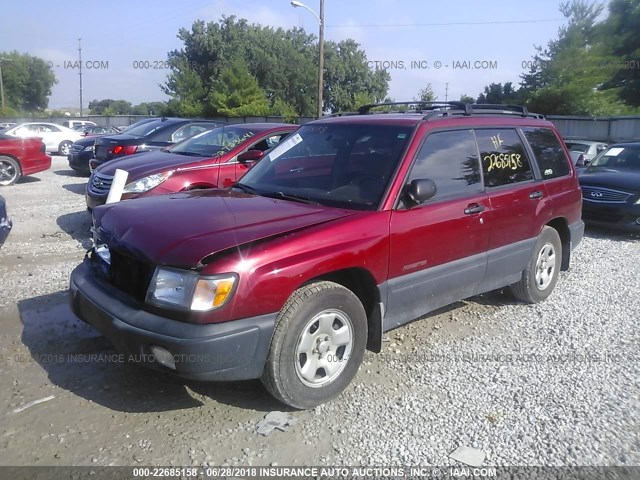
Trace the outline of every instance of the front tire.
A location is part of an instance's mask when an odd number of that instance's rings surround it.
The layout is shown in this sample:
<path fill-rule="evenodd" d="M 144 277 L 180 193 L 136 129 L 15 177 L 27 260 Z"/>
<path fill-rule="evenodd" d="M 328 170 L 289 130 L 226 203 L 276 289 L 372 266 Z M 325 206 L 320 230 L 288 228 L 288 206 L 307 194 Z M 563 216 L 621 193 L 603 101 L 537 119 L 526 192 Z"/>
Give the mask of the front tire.
<path fill-rule="evenodd" d="M 262 379 L 263 384 L 272 395 L 285 404 L 298 409 L 311 408 L 337 397 L 348 385 L 355 376 L 364 356 L 367 336 L 367 320 L 363 305 L 353 292 L 337 283 L 323 281 L 302 287 L 294 292 L 282 309 L 276 321 L 276 326 Z"/>
<path fill-rule="evenodd" d="M 11 185 L 17 181 L 20 178 L 21 174 L 20 164 L 14 159 L 10 157 L 4 156 L 0 156 L 0 186 L 6 186 Z"/>
<path fill-rule="evenodd" d="M 551 294 L 557 282 L 561 265 L 562 253 L 562 244 L 558 232 L 552 227 L 545 226 L 539 236 L 529 262 L 526 269 L 523 273 L 522 278 L 519 282 L 511 286 L 512 294 L 518 299 L 527 303 L 538 303 L 544 300 Z"/>
<path fill-rule="evenodd" d="M 62 156 L 66 156 L 69 154 L 72 143 L 73 142 L 68 141 L 64 141 L 60 143 L 58 150 L 58 154 Z"/>

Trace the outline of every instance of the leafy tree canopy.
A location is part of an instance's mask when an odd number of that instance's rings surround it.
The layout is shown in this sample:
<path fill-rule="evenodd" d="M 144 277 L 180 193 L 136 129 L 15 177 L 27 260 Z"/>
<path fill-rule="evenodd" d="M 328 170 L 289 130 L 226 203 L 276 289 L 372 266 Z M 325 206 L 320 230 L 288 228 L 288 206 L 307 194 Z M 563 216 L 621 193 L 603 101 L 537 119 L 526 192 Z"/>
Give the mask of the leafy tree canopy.
<path fill-rule="evenodd" d="M 26 112 L 42 112 L 47 108 L 53 85 L 58 83 L 51 68 L 43 59 L 26 54 L 21 54 L 15 50 L 11 52 L 0 52 L 0 58 L 6 108 Z"/>
<path fill-rule="evenodd" d="M 318 46 L 315 37 L 297 28 L 287 30 L 250 24 L 244 19 L 223 16 L 219 22 L 195 21 L 190 30 L 181 29 L 177 35 L 184 45 L 182 49 L 170 52 L 168 56 L 171 70 L 166 83 L 162 87 L 164 92 L 170 96 L 169 109 L 177 114 L 190 114 L 194 112 L 206 116 L 215 116 L 223 114 L 218 109 L 220 98 L 215 90 L 231 82 L 237 62 L 242 62 L 265 96 L 271 113 L 284 109 L 299 116 L 312 116 L 316 110 L 316 97 Z M 388 89 L 389 75 L 386 71 L 375 71 L 368 68 L 366 55 L 352 39 L 339 42 L 325 42 L 324 107 L 326 111 L 352 110 L 356 106 L 358 99 L 365 96 L 377 100 L 383 99 Z M 226 78 L 221 82 L 221 78 L 226 71 Z"/>

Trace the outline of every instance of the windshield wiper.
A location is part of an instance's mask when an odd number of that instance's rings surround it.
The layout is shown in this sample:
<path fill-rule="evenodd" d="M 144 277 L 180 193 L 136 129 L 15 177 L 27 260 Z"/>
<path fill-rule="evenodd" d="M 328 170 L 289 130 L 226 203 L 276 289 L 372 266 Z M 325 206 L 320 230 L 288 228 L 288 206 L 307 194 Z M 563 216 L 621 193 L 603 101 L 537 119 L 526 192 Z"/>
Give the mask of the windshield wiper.
<path fill-rule="evenodd" d="M 238 182 L 237 182 L 233 184 L 232 183 L 232 188 L 236 188 L 241 190 L 247 193 L 258 196 L 259 195 L 263 195 L 254 188 L 242 183 Z"/>
<path fill-rule="evenodd" d="M 280 191 L 275 192 L 263 193 L 260 194 L 267 197 L 276 198 L 280 198 L 299 202 L 308 204 L 317 205 L 321 205 L 320 203 L 308 197 L 299 195 L 285 193 Z"/>
<path fill-rule="evenodd" d="M 189 156 L 200 157 L 205 156 L 203 155 L 195 152 L 183 151 L 173 151 L 169 150 L 170 153 L 172 153 L 185 156 Z"/>

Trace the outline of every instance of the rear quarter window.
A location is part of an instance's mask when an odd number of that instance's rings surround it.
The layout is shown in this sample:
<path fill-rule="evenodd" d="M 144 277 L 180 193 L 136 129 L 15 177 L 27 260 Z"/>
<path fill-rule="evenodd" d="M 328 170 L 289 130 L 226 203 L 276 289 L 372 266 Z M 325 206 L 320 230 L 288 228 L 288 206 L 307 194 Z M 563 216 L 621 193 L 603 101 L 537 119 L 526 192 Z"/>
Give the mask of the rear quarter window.
<path fill-rule="evenodd" d="M 532 150 L 537 161 L 543 178 L 550 179 L 565 176 L 570 174 L 570 169 L 569 162 L 560 142 L 552 130 L 548 128 L 523 128 L 523 132 Z"/>

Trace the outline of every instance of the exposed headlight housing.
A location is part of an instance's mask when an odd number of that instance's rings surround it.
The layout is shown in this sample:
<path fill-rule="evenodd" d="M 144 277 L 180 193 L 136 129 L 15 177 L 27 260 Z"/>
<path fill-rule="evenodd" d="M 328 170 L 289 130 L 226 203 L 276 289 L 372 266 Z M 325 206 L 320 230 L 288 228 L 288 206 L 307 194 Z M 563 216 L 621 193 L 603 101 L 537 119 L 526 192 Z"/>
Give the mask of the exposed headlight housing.
<path fill-rule="evenodd" d="M 146 302 L 158 306 L 183 310 L 200 311 L 211 311 L 224 305 L 233 294 L 237 279 L 237 275 L 231 273 L 212 276 L 201 276 L 195 272 L 165 267 L 157 267 L 147 292 Z"/>
<path fill-rule="evenodd" d="M 155 188 L 161 184 L 169 178 L 174 172 L 174 169 L 169 171 L 160 173 L 148 176 L 130 183 L 125 186 L 123 193 L 143 193 Z"/>

